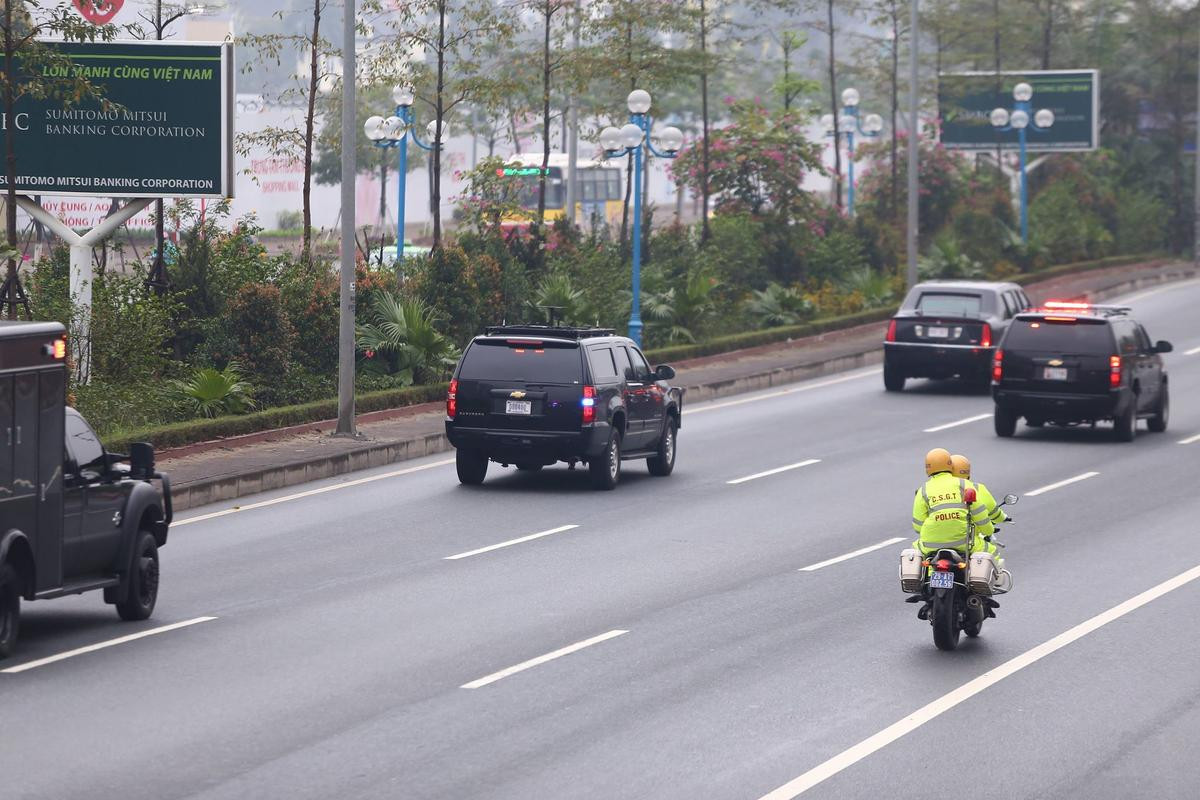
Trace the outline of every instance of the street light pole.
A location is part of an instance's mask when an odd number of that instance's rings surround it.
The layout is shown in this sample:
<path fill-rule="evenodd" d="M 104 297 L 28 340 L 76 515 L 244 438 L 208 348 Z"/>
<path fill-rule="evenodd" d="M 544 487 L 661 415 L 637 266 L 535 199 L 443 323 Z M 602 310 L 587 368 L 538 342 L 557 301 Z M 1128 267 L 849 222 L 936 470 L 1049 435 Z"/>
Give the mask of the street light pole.
<path fill-rule="evenodd" d="M 918 147 L 920 134 L 918 114 L 919 46 L 920 41 L 918 0 L 911 1 L 910 35 L 910 76 L 907 187 L 907 283 L 909 290 L 916 285 L 918 278 L 919 181 L 919 151 Z"/>
<path fill-rule="evenodd" d="M 848 88 L 842 92 L 842 115 L 835 127 L 832 113 L 824 115 L 821 120 L 827 135 L 834 138 L 834 147 L 840 146 L 837 139 L 839 133 L 844 132 L 847 138 L 848 157 L 847 162 L 848 176 L 847 213 L 850 218 L 854 217 L 855 199 L 855 181 L 854 177 L 855 155 L 854 137 L 856 132 L 865 138 L 876 138 L 883 127 L 883 118 L 877 114 L 869 114 L 860 119 L 859 107 L 860 95 L 856 89 Z"/>
<path fill-rule="evenodd" d="M 1000 107 L 994 108 L 990 115 L 991 124 L 1000 132 L 1016 131 L 1018 135 L 1020 188 L 1019 189 L 1021 242 L 1028 245 L 1027 143 L 1027 129 L 1032 122 L 1034 132 L 1044 132 L 1054 124 L 1054 113 L 1048 109 L 1043 109 L 1033 112 L 1032 103 L 1033 89 L 1029 83 L 1021 82 L 1012 89 L 1015 103 L 1012 111 Z"/>
<path fill-rule="evenodd" d="M 678 128 L 671 126 L 664 128 L 659 138 L 663 148 L 660 152 L 649 139 L 652 122 L 648 112 L 651 106 L 651 96 L 645 90 L 635 89 L 627 96 L 627 104 L 630 111 L 630 122 L 620 129 L 609 126 L 600 132 L 600 142 L 607 158 L 617 158 L 632 154 L 634 158 L 633 188 L 634 202 L 633 242 L 631 275 L 632 291 L 631 313 L 628 328 L 629 337 L 640 347 L 642 342 L 643 325 L 640 313 L 640 292 L 642 197 L 643 148 L 660 158 L 672 159 L 677 156 L 683 142 L 683 134 Z"/>
<path fill-rule="evenodd" d="M 341 242 L 339 342 L 338 397 L 338 416 L 335 435 L 351 437 L 356 435 L 355 414 L 355 316 L 356 310 L 355 287 L 355 208 L 356 148 L 351 145 L 355 132 L 356 48 L 355 29 L 355 0 L 346 0 L 343 15 L 342 128 L 341 181 Z"/>

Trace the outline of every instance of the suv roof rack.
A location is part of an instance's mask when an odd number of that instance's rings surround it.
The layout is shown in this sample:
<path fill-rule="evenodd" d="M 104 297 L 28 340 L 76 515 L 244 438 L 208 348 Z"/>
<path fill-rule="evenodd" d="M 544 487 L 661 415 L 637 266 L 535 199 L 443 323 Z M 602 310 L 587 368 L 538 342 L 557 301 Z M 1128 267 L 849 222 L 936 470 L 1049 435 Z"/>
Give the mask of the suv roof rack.
<path fill-rule="evenodd" d="M 585 338 L 615 335 L 615 329 L 594 327 L 557 326 L 535 324 L 516 324 L 508 325 L 486 326 L 485 335 L 500 335 L 543 336 L 577 340 Z"/>

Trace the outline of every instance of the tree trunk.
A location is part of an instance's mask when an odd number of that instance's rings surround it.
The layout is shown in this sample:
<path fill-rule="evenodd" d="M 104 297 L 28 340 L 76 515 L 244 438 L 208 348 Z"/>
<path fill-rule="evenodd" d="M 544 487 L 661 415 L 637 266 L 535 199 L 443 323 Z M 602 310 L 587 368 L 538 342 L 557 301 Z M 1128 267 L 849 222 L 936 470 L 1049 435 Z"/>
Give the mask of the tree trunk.
<path fill-rule="evenodd" d="M 7 135 L 5 157 L 8 186 L 6 194 L 6 240 L 9 247 L 15 249 L 17 245 L 16 160 L 14 135 Z M 9 258 L 6 267 L 6 278 L 3 284 L 3 293 L 0 298 L 6 305 L 9 319 L 17 319 L 17 299 L 19 295 L 19 276 L 16 258 Z M 14 55 L 13 51 L 12 12 L 12 4 L 7 0 L 4 4 L 5 27 L 4 32 L 4 56 L 6 76 L 12 76 Z M 4 84 L 4 103 L 5 119 L 13 120 L 14 100 L 12 82 L 7 79 Z"/>
<path fill-rule="evenodd" d="M 840 111 L 838 103 L 836 75 L 834 8 L 833 0 L 827 0 L 827 11 L 829 55 L 828 71 L 830 86 L 832 110 L 834 122 L 833 131 L 835 171 L 835 206 L 839 213 L 843 210 L 840 146 Z"/>
<path fill-rule="evenodd" d="M 702 206 L 701 211 L 702 218 L 701 235 L 701 242 L 706 243 L 711 237 L 709 218 L 710 196 L 710 127 L 708 81 L 706 0 L 700 0 L 701 91 L 702 135 L 701 185 Z"/>
<path fill-rule="evenodd" d="M 431 208 L 433 224 L 433 250 L 440 249 L 442 236 L 441 219 L 441 140 L 444 121 L 445 61 L 445 47 L 446 0 L 438 0 L 439 18 L 436 78 L 435 126 L 435 135 L 431 153 Z"/>
<path fill-rule="evenodd" d="M 620 235 L 620 241 L 623 245 L 628 239 L 628 233 L 630 206 L 632 190 L 633 157 L 631 153 L 627 158 L 625 190 L 622 209 L 622 217 Z M 626 22 L 626 46 L 627 66 L 631 76 L 630 81 L 630 91 L 636 88 L 637 76 L 634 72 L 632 31 L 633 27 L 632 19 Z"/>
<path fill-rule="evenodd" d="M 385 157 L 381 159 L 380 168 L 380 181 L 379 222 L 381 241 L 382 242 L 387 223 L 387 193 L 388 189 L 387 182 L 389 169 L 388 168 L 388 159 Z M 400 236 L 399 231 L 396 236 Z"/>
<path fill-rule="evenodd" d="M 538 181 L 538 201 L 537 214 L 534 224 L 534 231 L 540 233 L 543 229 L 546 204 L 546 173 L 549 165 L 550 147 L 550 88 L 551 76 L 550 55 L 551 29 L 554 0 L 544 0 L 543 15 L 544 26 L 543 37 L 543 94 L 542 98 L 543 122 L 542 138 L 543 142 L 543 156 Z"/>
<path fill-rule="evenodd" d="M 996 93 L 997 97 L 1001 97 L 1002 87 L 1002 81 L 1000 76 L 1001 68 L 1001 37 L 1000 0 L 993 0 L 993 68 L 995 76 Z M 1002 171 L 1002 148 L 999 134 L 997 134 L 996 143 L 996 161 L 998 171 Z M 1011 97 L 1005 101 L 1005 106 L 1011 106 Z"/>
<path fill-rule="evenodd" d="M 308 263 L 311 259 L 311 185 L 315 108 L 315 103 L 317 91 L 319 63 L 320 21 L 323 0 L 313 0 L 313 20 L 309 82 L 305 123 L 304 156 L 304 171 L 302 189 L 302 261 Z"/>
<path fill-rule="evenodd" d="M 1043 22 L 1042 41 L 1042 48 L 1041 69 L 1048 70 L 1051 68 L 1051 54 L 1053 35 L 1054 7 L 1053 0 L 1047 0 L 1047 5 L 1045 17 Z"/>

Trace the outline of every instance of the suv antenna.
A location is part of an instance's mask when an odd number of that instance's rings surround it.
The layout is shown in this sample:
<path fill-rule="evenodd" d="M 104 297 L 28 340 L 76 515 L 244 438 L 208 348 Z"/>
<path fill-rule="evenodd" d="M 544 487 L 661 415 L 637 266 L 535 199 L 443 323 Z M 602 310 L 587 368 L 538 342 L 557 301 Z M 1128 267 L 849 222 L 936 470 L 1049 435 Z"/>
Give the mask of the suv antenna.
<path fill-rule="evenodd" d="M 565 306 L 555 306 L 547 305 L 541 307 L 547 310 L 549 321 L 549 325 L 552 327 L 558 327 L 562 320 L 562 316 L 561 312 L 565 310 Z"/>

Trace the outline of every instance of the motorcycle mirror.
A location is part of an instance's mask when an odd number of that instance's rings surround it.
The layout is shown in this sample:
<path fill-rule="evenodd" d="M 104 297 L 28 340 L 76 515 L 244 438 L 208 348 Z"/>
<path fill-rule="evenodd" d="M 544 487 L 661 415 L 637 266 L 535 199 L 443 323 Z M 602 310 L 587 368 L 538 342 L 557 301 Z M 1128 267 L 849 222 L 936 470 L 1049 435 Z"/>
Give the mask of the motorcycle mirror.
<path fill-rule="evenodd" d="M 977 495 L 975 488 L 967 488 L 963 494 L 963 499 L 968 505 L 976 503 Z"/>
<path fill-rule="evenodd" d="M 1013 494 L 1007 494 L 1004 498 L 1004 504 L 1009 505 L 1014 505 L 1018 503 L 1019 497 Z"/>

